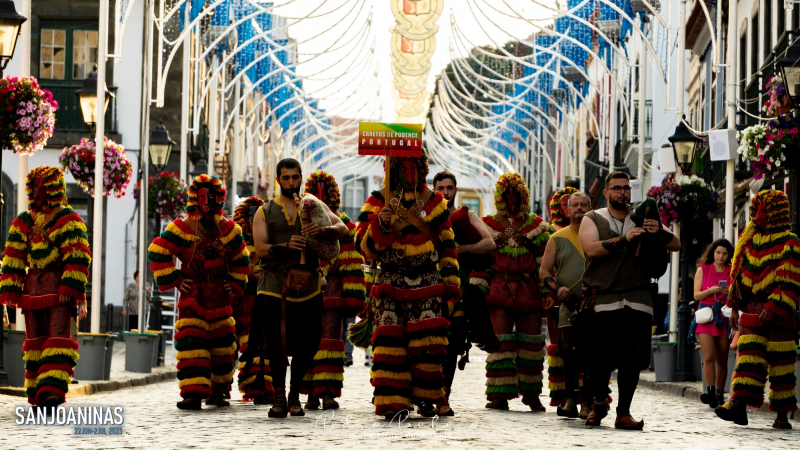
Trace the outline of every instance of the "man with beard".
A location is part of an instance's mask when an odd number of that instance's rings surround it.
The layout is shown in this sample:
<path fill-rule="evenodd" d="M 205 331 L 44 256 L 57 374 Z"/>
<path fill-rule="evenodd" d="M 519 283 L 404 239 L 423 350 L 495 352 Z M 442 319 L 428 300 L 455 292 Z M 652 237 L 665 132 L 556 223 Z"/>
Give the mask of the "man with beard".
<path fill-rule="evenodd" d="M 653 303 L 650 287 L 651 279 L 647 265 L 636 258 L 638 244 L 645 233 L 649 233 L 658 249 L 672 251 L 680 250 L 680 240 L 657 220 L 644 219 L 642 228 L 635 226 L 628 208 L 631 192 L 629 177 L 625 172 L 613 172 L 606 176 L 604 194 L 608 201 L 608 207 L 586 213 L 578 234 L 588 263 L 582 279 L 589 304 L 593 301 L 595 314 L 586 335 L 591 337 L 587 350 L 593 361 L 585 361 L 589 370 L 590 391 L 594 397 L 593 409 L 586 421 L 586 426 L 598 426 L 609 410 L 607 389 L 612 371 L 616 369 L 619 394 L 615 429 L 642 430 L 645 421 L 635 421 L 630 413 L 630 407 L 639 378 L 639 372 L 649 366 Z"/>
<path fill-rule="evenodd" d="M 547 244 L 539 272 L 539 277 L 550 290 L 555 293 L 557 301 L 561 305 L 558 309 L 558 332 L 556 340 L 552 340 L 548 352 L 551 356 L 548 361 L 549 385 L 551 404 L 557 404 L 557 415 L 573 418 L 579 417 L 576 402 L 578 398 L 578 372 L 574 338 L 569 318 L 574 312 L 575 305 L 582 296 L 582 286 L 580 282 L 585 266 L 585 257 L 578 235 L 583 217 L 591 209 L 588 196 L 581 192 L 576 191 L 567 197 L 569 226 L 562 228 L 551 236 Z M 584 419 L 588 417 L 591 406 L 588 397 L 584 394 L 580 412 Z M 554 306 L 554 300 L 551 295 L 546 302 L 546 310 Z M 551 277 L 554 270 L 555 278 Z"/>
<path fill-rule="evenodd" d="M 273 399 L 273 390 L 271 382 L 269 362 L 266 358 L 249 351 L 249 339 L 251 327 L 251 319 L 257 293 L 257 287 L 263 272 L 259 265 L 259 261 L 255 254 L 252 226 L 253 220 L 258 210 L 265 202 L 255 195 L 246 199 L 235 208 L 234 215 L 234 222 L 241 227 L 243 236 L 250 256 L 250 267 L 251 271 L 246 285 L 244 295 L 235 297 L 233 305 L 233 313 L 240 356 L 238 379 L 238 387 L 244 401 L 251 401 L 257 405 L 271 404 Z"/>
<path fill-rule="evenodd" d="M 67 204 L 64 179 L 59 167 L 39 166 L 29 172 L 27 179 L 28 210 L 21 213 L 11 224 L 5 248 L 0 279 L 0 302 L 21 308 L 25 318 L 25 339 L 23 346 L 25 365 L 25 388 L 29 403 L 36 406 L 53 407 L 65 402 L 65 398 L 78 357 L 78 343 L 71 338 L 71 316 L 76 309 L 79 317 L 83 318 L 86 314 L 85 286 L 91 257 L 85 226 L 79 215 Z"/>
<path fill-rule="evenodd" d="M 498 350 L 489 352 L 486 361 L 487 408 L 502 410 L 508 410 L 508 400 L 522 396 L 522 402 L 535 412 L 544 412 L 545 408 L 539 398 L 543 388 L 542 376 L 545 353 L 545 336 L 542 332 L 543 297 L 548 291 L 539 284 L 538 267 L 550 236 L 548 224 L 535 214 L 529 214 L 529 192 L 522 175 L 515 173 L 506 173 L 497 181 L 494 195 L 497 214 L 483 218 L 497 247 L 492 256 L 488 277 L 489 292 L 487 299 L 494 331 L 502 345 Z"/>
<path fill-rule="evenodd" d="M 200 409 L 203 398 L 207 404 L 219 407 L 229 406 L 226 396 L 230 393 L 233 376 L 236 347 L 235 321 L 232 315 L 232 296 L 242 296 L 250 271 L 249 253 L 242 235 L 242 228 L 223 214 L 226 191 L 218 177 L 203 174 L 196 177 L 190 185 L 185 219 L 175 219 L 160 236 L 156 237 L 148 249 L 148 257 L 159 290 L 168 291 L 177 287 L 180 292 L 178 307 L 178 319 L 175 325 L 175 343 L 180 394 L 183 399 L 177 405 L 179 409 Z M 181 260 L 181 269 L 176 268 L 174 256 Z"/>
<path fill-rule="evenodd" d="M 495 250 L 496 246 L 488 231 L 478 215 L 465 206 L 456 209 L 454 202 L 458 191 L 455 175 L 447 171 L 436 173 L 433 180 L 435 191 L 441 193 L 447 202 L 458 252 L 459 272 L 461 283 L 462 299 L 454 303 L 448 303 L 447 317 L 450 322 L 446 361 L 443 366 L 445 397 L 449 403 L 440 405 L 437 414 L 441 416 L 453 416 L 454 412 L 450 407 L 449 402 L 458 356 L 465 353 L 470 347 L 470 338 L 474 339 L 481 345 L 491 342 L 494 337 L 483 293 L 478 286 L 469 284 L 472 271 L 485 272 L 488 266 L 486 255 Z M 472 332 L 468 338 L 468 328 L 472 328 Z M 483 317 L 477 317 L 479 311 L 483 313 Z"/>
<path fill-rule="evenodd" d="M 319 410 L 321 397 L 323 410 L 338 409 L 339 405 L 335 398 L 340 397 L 344 378 L 345 356 L 345 344 L 342 338 L 344 320 L 353 317 L 364 309 L 366 291 L 362 264 L 364 260 L 355 247 L 356 226 L 344 212 L 339 212 L 340 202 L 340 194 L 338 185 L 334 177 L 324 171 L 320 170 L 310 175 L 305 185 L 305 193 L 314 195 L 326 204 L 333 214 L 340 218 L 350 232 L 340 240 L 339 254 L 331 261 L 321 261 L 321 269 L 326 282 L 323 292 L 324 312 L 322 322 L 322 338 L 312 363 L 307 372 L 302 392 L 309 395 L 305 410 Z"/>
<path fill-rule="evenodd" d="M 741 425 L 748 425 L 746 406 L 757 408 L 762 406 L 767 375 L 770 382 L 769 409 L 778 414 L 772 428 L 791 429 L 787 414 L 797 410 L 795 367 L 796 359 L 797 303 L 800 296 L 800 271 L 797 266 L 800 255 L 800 243 L 796 235 L 790 231 L 791 219 L 789 201 L 782 191 L 769 190 L 759 192 L 753 199 L 750 206 L 750 221 L 737 242 L 731 269 L 733 284 L 728 304 L 732 309 L 730 323 L 732 328 L 740 328 L 741 332 L 738 342 L 739 357 L 733 376 L 731 402 L 716 408 L 715 412 L 721 419 Z"/>
<path fill-rule="evenodd" d="M 275 418 L 304 415 L 299 396 L 305 373 L 319 346 L 321 337 L 323 304 L 319 258 L 314 250 L 306 247 L 306 236 L 315 236 L 329 240 L 340 239 L 348 234 L 348 227 L 323 203 L 326 214 L 333 225 L 323 228 L 313 222 L 302 224 L 294 197 L 300 194 L 302 176 L 300 163 L 292 158 L 280 160 L 276 168 L 281 195 L 262 206 L 254 219 L 253 230 L 256 254 L 264 271 L 258 287 L 257 304 L 264 308 L 253 312 L 253 318 L 264 325 L 257 335 L 252 327 L 249 345 L 251 350 L 264 353 L 270 362 L 274 388 L 274 401 L 268 415 Z M 288 356 L 292 356 L 290 383 L 288 400 L 285 386 Z"/>
<path fill-rule="evenodd" d="M 442 315 L 448 299 L 459 294 L 457 253 L 446 200 L 439 194 L 428 189 L 425 183 L 428 171 L 427 151 L 423 148 L 423 157 L 391 157 L 389 185 L 371 195 L 362 209 L 358 229 L 359 246 L 367 261 L 380 261 L 380 271 L 375 277 L 370 296 L 368 314 L 374 325 L 372 337 L 373 361 L 370 380 L 374 388 L 375 414 L 391 418 L 410 408 L 412 403 L 418 405 L 418 413 L 424 417 L 434 417 L 437 407 L 446 404 L 441 365 L 446 355 L 448 320 Z"/>

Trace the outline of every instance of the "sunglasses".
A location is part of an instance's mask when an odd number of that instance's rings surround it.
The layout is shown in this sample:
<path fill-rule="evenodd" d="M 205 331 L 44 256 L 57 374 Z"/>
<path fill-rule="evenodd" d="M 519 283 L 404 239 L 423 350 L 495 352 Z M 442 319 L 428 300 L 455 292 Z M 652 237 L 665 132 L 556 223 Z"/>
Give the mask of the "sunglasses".
<path fill-rule="evenodd" d="M 612 191 L 615 193 L 626 192 L 626 193 L 631 191 L 631 186 L 627 185 L 625 186 L 616 186 L 606 189 Z"/>

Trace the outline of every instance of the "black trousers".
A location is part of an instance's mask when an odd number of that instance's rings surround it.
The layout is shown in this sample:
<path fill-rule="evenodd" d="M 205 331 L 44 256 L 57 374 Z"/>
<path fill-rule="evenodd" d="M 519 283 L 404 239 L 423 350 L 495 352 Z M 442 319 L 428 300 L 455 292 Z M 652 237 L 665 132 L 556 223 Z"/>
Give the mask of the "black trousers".
<path fill-rule="evenodd" d="M 323 300 L 321 293 L 311 299 L 301 302 L 286 302 L 285 327 L 287 356 L 292 356 L 290 383 L 298 389 L 302 383 L 305 373 L 320 344 L 322 329 Z M 287 366 L 281 343 L 281 299 L 272 296 L 258 295 L 251 320 L 251 334 L 249 346 L 253 344 L 252 335 L 254 327 L 259 328 L 255 331 L 262 336 L 261 345 L 265 345 L 264 353 L 269 360 L 272 371 L 273 383 L 274 388 L 285 388 Z M 261 324 L 256 324 L 256 320 Z"/>
<path fill-rule="evenodd" d="M 589 340 L 586 344 L 586 362 L 595 401 L 604 401 L 608 394 L 608 386 L 611 374 L 614 370 L 618 371 L 617 381 L 619 393 L 617 408 L 617 415 L 628 414 L 638 382 L 640 372 L 649 366 L 650 343 L 652 315 L 625 307 L 619 310 L 600 312 L 596 313 L 590 325 Z"/>
<path fill-rule="evenodd" d="M 459 355 L 464 353 L 470 344 L 467 341 L 467 324 L 465 315 L 449 318 L 450 323 L 448 341 L 446 348 L 446 358 L 443 365 L 444 387 L 449 390 L 452 385 Z"/>

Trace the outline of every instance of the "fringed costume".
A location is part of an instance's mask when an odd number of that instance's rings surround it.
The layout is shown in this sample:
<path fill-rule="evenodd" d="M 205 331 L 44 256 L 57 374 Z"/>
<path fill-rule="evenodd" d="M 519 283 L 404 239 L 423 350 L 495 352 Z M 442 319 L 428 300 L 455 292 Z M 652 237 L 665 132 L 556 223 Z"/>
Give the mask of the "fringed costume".
<path fill-rule="evenodd" d="M 325 203 L 342 220 L 349 230 L 348 235 L 339 240 L 340 248 L 338 256 L 330 262 L 321 260 L 320 266 L 327 283 L 323 291 L 324 311 L 322 321 L 322 333 L 319 348 L 304 378 L 305 383 L 301 392 L 309 395 L 310 399 L 305 409 L 317 409 L 317 405 L 312 399 L 323 398 L 323 409 L 339 407 L 333 398 L 340 397 L 344 378 L 345 356 L 345 344 L 342 338 L 343 319 L 353 317 L 364 309 L 366 290 L 362 265 L 364 260 L 355 247 L 356 226 L 344 212 L 339 213 L 340 201 L 340 193 L 335 178 L 330 174 L 320 170 L 311 174 L 305 184 L 305 193 L 314 195 Z"/>
<path fill-rule="evenodd" d="M 496 185 L 495 196 L 496 215 L 482 218 L 498 247 L 493 253 L 489 272 L 473 282 L 486 284 L 488 288 L 487 300 L 494 330 L 502 346 L 489 354 L 486 361 L 486 393 L 490 408 L 507 409 L 507 401 L 521 395 L 523 403 L 535 411 L 545 410 L 538 398 L 543 388 L 543 367 L 545 356 L 545 336 L 542 332 L 543 295 L 548 291 L 539 284 L 538 269 L 549 235 L 549 225 L 536 215 L 527 213 L 529 205 L 529 194 L 523 178 L 514 172 L 502 175 Z M 515 212 L 510 211 L 509 202 L 517 204 Z"/>
<path fill-rule="evenodd" d="M 54 406 L 64 403 L 78 357 L 78 344 L 70 338 L 71 318 L 78 304 L 85 303 L 85 287 L 91 258 L 85 224 L 67 203 L 63 175 L 57 167 L 39 166 L 29 173 L 26 184 L 30 207 L 12 222 L 5 248 L 0 279 L 0 302 L 21 308 L 25 317 L 26 337 L 23 346 L 25 365 L 25 386 L 29 404 L 39 406 Z M 60 301 L 60 296 L 65 296 L 68 300 Z"/>
<path fill-rule="evenodd" d="M 380 262 L 381 269 L 375 278 L 370 294 L 370 315 L 374 325 L 372 337 L 373 361 L 371 372 L 376 415 L 389 416 L 410 408 L 412 403 L 418 405 L 420 414 L 429 418 L 435 414 L 434 406 L 446 402 L 443 386 L 442 364 L 446 353 L 448 320 L 442 316 L 447 301 L 455 302 L 460 295 L 456 246 L 449 218 L 447 203 L 441 194 L 430 191 L 424 183 L 428 172 L 427 155 L 420 158 L 391 158 L 391 188 L 397 195 L 388 204 L 393 210 L 391 223 L 381 223 L 378 212 L 385 206 L 386 188 L 372 193 L 363 208 L 359 220 L 358 233 L 359 247 L 367 260 Z"/>
<path fill-rule="evenodd" d="M 741 332 L 738 342 L 739 357 L 732 379 L 732 403 L 717 408 L 717 413 L 721 418 L 747 425 L 746 406 L 762 407 L 765 384 L 769 376 L 769 410 L 779 413 L 774 428 L 791 428 L 786 415 L 797 410 L 795 366 L 796 358 L 796 314 L 800 283 L 800 240 L 790 231 L 791 223 L 789 203 L 783 192 L 770 190 L 759 192 L 750 203 L 750 221 L 737 242 L 731 269 L 733 284 L 728 305 L 738 312 L 738 322 Z"/>
<path fill-rule="evenodd" d="M 225 217 L 222 209 L 227 192 L 218 178 L 204 174 L 195 178 L 189 189 L 189 201 L 186 207 L 186 219 L 177 219 L 148 247 L 148 256 L 159 291 L 168 291 L 178 287 L 181 291 L 178 306 L 175 340 L 180 395 L 188 402 L 179 403 L 179 408 L 199 409 L 199 399 L 206 399 L 219 406 L 225 406 L 222 398 L 230 392 L 233 377 L 236 346 L 235 321 L 232 315 L 231 296 L 243 296 L 250 269 L 249 255 L 240 226 Z M 177 269 L 173 257 L 181 260 L 181 270 Z M 188 283 L 188 289 L 180 289 L 183 283 Z"/>
<path fill-rule="evenodd" d="M 257 286 L 263 272 L 259 266 L 255 253 L 252 230 L 253 213 L 265 203 L 261 198 L 254 196 L 246 199 L 236 207 L 234 214 L 234 222 L 241 227 L 243 236 L 250 256 L 250 274 L 244 291 L 244 295 L 235 297 L 233 303 L 233 316 L 236 322 L 235 326 L 238 345 L 239 358 L 238 373 L 238 387 L 244 402 L 254 401 L 258 404 L 269 403 L 268 399 L 273 392 L 271 373 L 268 359 L 259 355 L 255 355 L 249 352 L 249 341 L 251 325 L 251 319 L 257 294 Z"/>

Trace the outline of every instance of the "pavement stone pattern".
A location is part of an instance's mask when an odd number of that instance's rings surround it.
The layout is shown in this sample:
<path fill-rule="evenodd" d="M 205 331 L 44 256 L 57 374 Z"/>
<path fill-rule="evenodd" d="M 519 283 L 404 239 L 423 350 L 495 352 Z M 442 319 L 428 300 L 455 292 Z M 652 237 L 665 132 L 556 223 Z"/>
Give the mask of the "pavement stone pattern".
<path fill-rule="evenodd" d="M 341 409 L 335 412 L 309 411 L 305 417 L 271 419 L 267 417 L 268 406 L 240 403 L 241 395 L 236 390 L 229 408 L 204 407 L 203 411 L 179 411 L 174 404 L 180 399 L 177 380 L 70 399 L 65 406 L 122 406 L 125 420 L 122 435 L 75 435 L 72 426 L 15 425 L 14 406 L 28 406 L 22 398 L 0 395 L 0 421 L 4 426 L 0 438 L 0 448 L 102 448 L 106 449 L 149 448 L 213 449 L 269 447 L 288 448 L 346 448 L 417 449 L 421 446 L 496 448 L 565 448 L 574 446 L 609 449 L 621 448 L 658 449 L 701 448 L 717 449 L 738 448 L 797 448 L 800 430 L 779 431 L 770 428 L 774 415 L 751 413 L 748 428 L 720 421 L 711 409 L 695 400 L 644 388 L 638 390 L 631 410 L 635 418 L 645 418 L 644 432 L 622 431 L 613 429 L 615 414 L 614 407 L 599 429 L 587 429 L 581 420 L 560 418 L 551 406 L 546 413 L 532 413 L 517 399 L 510 403 L 511 411 L 495 411 L 484 408 L 484 353 L 473 348 L 465 371 L 457 371 L 451 401 L 457 416 L 433 421 L 414 414 L 403 424 L 389 424 L 372 414 L 372 388 L 369 383 L 369 368 L 364 365 L 364 352 L 357 349 L 354 353 L 355 364 L 346 370 Z M 547 391 L 542 394 L 542 403 L 548 404 Z M 612 396 L 616 397 L 616 387 L 612 384 Z"/>

